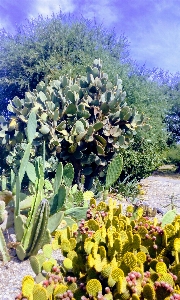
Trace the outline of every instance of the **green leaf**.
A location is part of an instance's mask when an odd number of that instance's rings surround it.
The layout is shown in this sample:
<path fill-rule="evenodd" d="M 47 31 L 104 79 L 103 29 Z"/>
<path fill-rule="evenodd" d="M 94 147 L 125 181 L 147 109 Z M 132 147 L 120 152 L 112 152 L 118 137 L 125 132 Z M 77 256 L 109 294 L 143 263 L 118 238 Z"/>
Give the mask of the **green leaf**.
<path fill-rule="evenodd" d="M 91 167 L 87 167 L 83 169 L 82 173 L 86 176 L 91 174 L 93 170 Z"/>
<path fill-rule="evenodd" d="M 64 212 L 60 211 L 56 213 L 49 217 L 48 221 L 47 230 L 48 228 L 51 234 L 60 224 L 64 216 Z"/>
<path fill-rule="evenodd" d="M 66 110 L 66 114 L 68 115 L 72 115 L 76 114 L 77 110 L 76 106 L 72 103 L 70 104 L 69 104 Z"/>
<path fill-rule="evenodd" d="M 0 123 L 5 123 L 6 121 L 4 117 L 5 116 L 0 116 Z"/>
<path fill-rule="evenodd" d="M 74 104 L 75 104 L 75 97 L 73 92 L 69 90 L 67 93 L 67 95 L 66 95 L 69 100 Z"/>
<path fill-rule="evenodd" d="M 104 155 L 104 150 L 100 144 L 98 142 L 96 148 L 97 146 L 97 150 L 98 154 L 103 155 Z"/>
<path fill-rule="evenodd" d="M 31 112 L 29 116 L 28 122 L 27 125 L 27 135 L 29 143 L 33 143 L 32 142 L 35 137 L 37 125 L 36 115 L 35 112 Z"/>
<path fill-rule="evenodd" d="M 75 125 L 77 134 L 84 133 L 85 127 L 84 129 L 84 124 L 80 121 L 76 121 Z"/>
<path fill-rule="evenodd" d="M 16 190 L 15 205 L 14 216 L 16 217 L 20 215 L 20 193 L 21 185 L 19 175 L 16 177 Z"/>
<path fill-rule="evenodd" d="M 19 172 L 19 179 L 21 185 L 26 169 L 27 169 L 27 167 L 30 155 L 31 145 L 31 143 L 28 143 L 26 147 L 26 149 L 24 153 L 23 157 L 21 161 Z"/>
<path fill-rule="evenodd" d="M 58 190 L 61 184 L 63 173 L 63 166 L 61 162 L 58 164 L 58 166 L 56 172 L 54 183 L 54 194 L 56 195 L 58 192 Z"/>
<path fill-rule="evenodd" d="M 46 95 L 41 91 L 38 93 L 38 96 L 42 102 L 45 102 L 47 99 Z"/>
<path fill-rule="evenodd" d="M 77 220 L 85 219 L 86 217 L 87 208 L 79 207 L 75 207 L 71 208 L 65 211 L 64 214 L 72 217 Z"/>
<path fill-rule="evenodd" d="M 44 181 L 44 185 L 47 190 L 49 191 L 53 191 L 53 188 L 51 182 L 49 180 L 45 179 Z"/>
<path fill-rule="evenodd" d="M 30 180 L 34 183 L 36 182 L 36 173 L 34 165 L 32 163 L 28 162 L 26 170 L 27 175 Z"/>
<path fill-rule="evenodd" d="M 121 135 L 118 139 L 119 144 L 120 146 L 124 144 L 125 142 L 125 137 Z"/>
<path fill-rule="evenodd" d="M 66 128 L 66 121 L 62 121 L 56 128 L 57 131 L 61 131 Z"/>
<path fill-rule="evenodd" d="M 22 106 L 22 101 L 16 96 L 15 96 L 12 101 L 13 103 L 16 107 L 17 108 L 21 108 Z"/>
<path fill-rule="evenodd" d="M 103 123 L 102 122 L 98 122 L 94 124 L 93 127 L 95 131 L 97 131 L 101 129 L 102 127 L 103 129 Z"/>
<path fill-rule="evenodd" d="M 57 203 L 58 202 L 57 208 L 58 212 L 62 207 L 65 201 L 66 197 L 66 189 L 64 185 L 62 185 L 59 187 L 58 194 L 58 199 Z"/>
<path fill-rule="evenodd" d="M 111 162 L 108 167 L 107 171 L 106 180 L 106 189 L 108 189 L 116 182 L 120 175 L 122 171 L 123 164 L 123 160 L 121 156 L 118 154 Z"/>
<path fill-rule="evenodd" d="M 63 179 L 66 186 L 70 187 L 72 184 L 74 177 L 74 169 L 72 164 L 71 163 L 67 163 L 64 167 L 63 174 Z"/>
<path fill-rule="evenodd" d="M 172 209 L 174 210 L 169 210 L 162 218 L 162 227 L 163 229 L 166 224 L 170 224 L 174 221 L 175 217 L 177 214 L 177 213 L 176 209 Z"/>
<path fill-rule="evenodd" d="M 99 135 L 94 135 L 95 139 L 99 141 L 102 145 L 104 148 L 106 146 L 107 142 L 104 138 Z"/>
<path fill-rule="evenodd" d="M 67 226 L 71 228 L 72 226 L 73 225 L 77 223 L 70 217 L 63 217 L 63 219 L 61 223 L 57 229 L 58 230 L 63 230 L 67 228 Z"/>

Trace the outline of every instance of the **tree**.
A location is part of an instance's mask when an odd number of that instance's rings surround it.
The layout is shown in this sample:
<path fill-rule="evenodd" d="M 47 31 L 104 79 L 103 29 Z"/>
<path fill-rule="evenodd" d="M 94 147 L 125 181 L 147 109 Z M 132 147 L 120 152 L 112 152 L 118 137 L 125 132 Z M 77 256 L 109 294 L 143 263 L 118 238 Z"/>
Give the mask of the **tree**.
<path fill-rule="evenodd" d="M 82 18 L 77 20 L 70 16 L 63 15 L 60 13 L 49 18 L 40 17 L 32 21 L 30 21 L 24 26 L 17 28 L 17 33 L 13 36 L 4 31 L 0 31 L 0 38 L 1 42 L 0 49 L 0 113 L 7 114 L 6 106 L 9 100 L 16 96 L 23 98 L 26 91 L 34 89 L 38 83 L 46 77 L 55 77 L 61 72 L 65 73 L 72 69 L 75 74 L 80 73 L 85 70 L 87 63 L 91 64 L 92 60 L 104 56 L 109 56 L 117 62 L 122 61 L 129 55 L 127 39 L 123 36 L 118 39 L 113 31 L 108 31 L 95 23 Z"/>

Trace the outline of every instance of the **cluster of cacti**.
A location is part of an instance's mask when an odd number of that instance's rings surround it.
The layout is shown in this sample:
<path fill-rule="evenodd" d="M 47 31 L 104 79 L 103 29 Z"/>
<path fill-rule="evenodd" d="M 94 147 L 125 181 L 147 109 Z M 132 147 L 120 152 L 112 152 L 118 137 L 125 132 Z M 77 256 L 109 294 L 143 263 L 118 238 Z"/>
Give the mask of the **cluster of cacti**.
<path fill-rule="evenodd" d="M 14 223 L 17 243 L 19 243 L 16 248 L 16 252 L 19 259 L 22 260 L 30 256 L 37 254 L 38 251 L 45 243 L 50 242 L 51 238 L 50 233 L 54 231 L 60 223 L 64 215 L 64 212 L 60 211 L 66 203 L 72 206 L 73 200 L 77 204 L 82 203 L 84 199 L 83 192 L 77 190 L 77 186 L 72 187 L 72 183 L 74 176 L 74 170 L 72 164 L 68 163 L 63 169 L 62 163 L 59 163 L 54 180 L 52 197 L 48 200 L 44 199 L 44 187 L 48 188 L 52 186 L 48 180 L 44 180 L 45 159 L 44 156 L 45 151 L 43 151 L 43 157 L 36 159 L 35 166 L 31 163 L 29 161 L 31 146 L 34 137 L 36 133 L 36 115 L 32 112 L 28 120 L 27 129 L 28 144 L 26 146 L 24 154 L 20 163 L 20 167 L 15 179 L 15 186 L 16 194 L 14 198 Z M 26 172 L 32 184 L 33 195 L 24 199 L 23 201 L 20 201 L 21 195 L 20 196 L 21 185 L 25 172 Z M 0 222 L 4 221 L 5 210 L 5 201 L 0 201 Z M 85 212 L 78 211 L 81 208 L 75 207 L 78 210 L 73 210 L 73 215 L 76 220 L 76 211 L 79 215 L 78 219 L 82 218 Z M 28 208 L 29 208 L 28 217 L 21 211 Z M 68 215 L 68 209 L 65 214 Z M 49 216 L 51 211 L 51 216 Z"/>
<path fill-rule="evenodd" d="M 75 169 L 76 180 L 82 174 L 94 176 L 101 172 L 101 177 L 105 176 L 103 169 L 116 151 L 127 146 L 133 139 L 134 134 L 141 128 L 148 128 L 148 124 L 144 126 L 145 121 L 144 116 L 137 113 L 134 108 L 130 108 L 125 101 L 126 94 L 122 89 L 122 80 L 117 78 L 115 87 L 108 79 L 108 75 L 101 70 L 102 66 L 100 60 L 95 59 L 93 68 L 88 66 L 86 70 L 87 76 L 78 76 L 75 78 L 64 76 L 49 82 L 40 82 L 32 92 L 26 92 L 24 99 L 14 98 L 8 106 L 8 110 L 14 114 L 9 123 L 1 118 L 1 142 L 10 150 L 24 141 L 27 136 L 27 120 L 29 115 L 32 111 L 36 113 L 37 121 L 37 130 L 34 142 L 35 146 L 34 153 L 34 157 L 39 155 L 44 140 L 46 142 L 46 148 L 48 159 L 52 156 L 56 157 L 62 161 L 72 162 Z"/>
<path fill-rule="evenodd" d="M 44 263 L 39 254 L 31 259 L 35 262 L 33 268 L 35 271 L 35 265 L 41 261 L 38 265 L 36 273 L 42 281 L 36 285 L 52 293 L 44 299 L 58 299 L 54 292 L 58 286 L 63 284 L 64 288 L 59 295 L 59 299 L 72 299 L 63 292 L 69 291 L 73 298 L 77 300 L 95 299 L 110 300 L 108 299 L 137 300 L 167 300 L 180 299 L 180 266 L 179 262 L 180 244 L 180 218 L 178 215 L 171 224 L 166 224 L 163 229 L 156 219 L 152 221 L 147 217 L 142 216 L 143 212 L 141 208 L 135 221 L 128 213 L 133 209 L 129 206 L 125 217 L 122 213 L 122 205 L 117 205 L 116 201 L 110 198 L 108 204 L 101 202 L 97 204 L 93 197 L 90 202 L 90 207 L 87 211 L 87 218 L 82 220 L 79 224 L 74 223 L 70 226 L 56 230 L 52 245 L 53 250 L 60 248 L 65 258 L 60 265 L 51 258 L 44 258 Z M 56 272 L 60 279 L 53 276 Z M 42 274 L 46 277 L 42 279 Z M 48 244 L 47 248 L 51 250 Z"/>

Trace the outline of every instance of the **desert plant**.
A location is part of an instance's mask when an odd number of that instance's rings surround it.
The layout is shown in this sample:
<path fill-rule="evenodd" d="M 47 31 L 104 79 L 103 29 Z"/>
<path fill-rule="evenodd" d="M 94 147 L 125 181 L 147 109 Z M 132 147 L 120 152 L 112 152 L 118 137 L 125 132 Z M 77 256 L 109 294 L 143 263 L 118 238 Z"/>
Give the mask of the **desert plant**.
<path fill-rule="evenodd" d="M 60 248 L 65 257 L 61 265 L 44 255 L 44 258 L 37 256 L 33 257 L 31 264 L 37 275 L 36 279 L 38 284 L 32 278 L 25 277 L 22 282 L 22 293 L 19 299 L 32 296 L 38 289 L 39 298 L 41 289 L 48 297 L 54 297 L 62 299 L 67 296 L 67 292 L 71 294 L 70 298 L 78 300 L 87 299 L 145 299 L 163 300 L 168 299 L 180 299 L 179 280 L 179 249 L 180 245 L 179 232 L 179 216 L 177 216 L 171 224 L 167 224 L 162 228 L 156 219 L 150 222 L 150 219 L 142 217 L 143 209 L 139 207 L 135 221 L 128 213 L 133 207 L 127 207 L 127 216 L 123 215 L 121 205 L 117 205 L 116 201 L 110 198 L 107 205 L 103 202 L 97 203 L 92 197 L 87 214 L 87 219 L 80 222 L 77 231 L 77 226 L 72 225 L 56 231 L 52 248 L 56 249 Z M 30 280 L 32 281 L 32 289 L 28 292 L 27 287 Z"/>
<path fill-rule="evenodd" d="M 93 68 L 88 66 L 86 70 L 88 77 L 79 76 L 75 78 L 64 76 L 57 80 L 46 82 L 40 82 L 34 91 L 26 93 L 25 98 L 21 100 L 16 96 L 7 107 L 14 115 L 11 120 L 7 122 L 1 118 L 2 124 L 1 129 L 2 143 L 6 144 L 9 150 L 17 144 L 24 142 L 26 135 L 27 119 L 30 112 L 35 110 L 38 124 L 36 136 L 33 142 L 35 146 L 35 151 L 34 155 L 38 156 L 44 140 L 46 143 L 46 152 L 49 159 L 52 156 L 57 157 L 59 160 L 72 163 L 75 171 L 75 181 L 79 184 L 82 173 L 86 176 L 85 188 L 90 188 L 93 177 L 99 175 L 105 178 L 105 170 L 107 164 L 116 152 L 128 147 L 137 131 L 143 128 L 146 130 L 150 127 L 145 123 L 145 118 L 142 114 L 140 115 L 133 109 L 128 106 L 125 100 L 126 93 L 122 89 L 122 81 L 117 77 L 116 87 L 108 79 L 108 75 L 102 72 L 100 60 L 95 59 Z"/>

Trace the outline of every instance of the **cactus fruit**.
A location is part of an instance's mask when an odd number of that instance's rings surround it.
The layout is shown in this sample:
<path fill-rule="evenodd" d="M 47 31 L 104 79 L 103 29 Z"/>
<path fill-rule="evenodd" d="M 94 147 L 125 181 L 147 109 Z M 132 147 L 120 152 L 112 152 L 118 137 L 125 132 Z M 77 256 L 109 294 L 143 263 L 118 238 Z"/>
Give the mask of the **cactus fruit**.
<path fill-rule="evenodd" d="M 114 200 L 110 198 L 109 203 L 98 207 L 97 203 L 93 199 L 92 206 L 87 210 L 88 220 L 82 219 L 78 226 L 72 230 L 72 227 L 67 226 L 60 230 L 56 231 L 55 238 L 60 249 L 62 250 L 65 257 L 61 265 L 50 258 L 45 258 L 45 252 L 41 258 L 41 274 L 45 274 L 46 278 L 39 284 L 46 290 L 49 299 L 64 298 L 70 293 L 70 299 L 86 299 L 90 298 L 94 299 L 132 299 L 136 300 L 143 299 L 161 300 L 173 299 L 178 292 L 180 281 L 180 267 L 177 263 L 177 257 L 179 260 L 179 226 L 175 225 L 178 219 L 178 216 L 172 224 L 167 224 L 163 230 L 161 226 L 157 221 L 151 221 L 146 217 L 142 217 L 132 220 L 130 216 L 125 216 L 121 213 Z M 166 244 L 161 243 L 163 235 L 167 235 Z M 32 295 L 39 286 L 35 282 Z M 39 262 L 40 260 L 39 253 L 36 257 Z"/>

